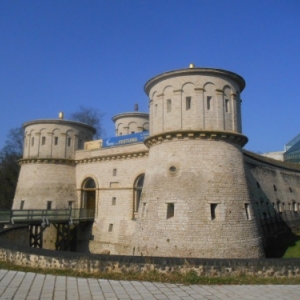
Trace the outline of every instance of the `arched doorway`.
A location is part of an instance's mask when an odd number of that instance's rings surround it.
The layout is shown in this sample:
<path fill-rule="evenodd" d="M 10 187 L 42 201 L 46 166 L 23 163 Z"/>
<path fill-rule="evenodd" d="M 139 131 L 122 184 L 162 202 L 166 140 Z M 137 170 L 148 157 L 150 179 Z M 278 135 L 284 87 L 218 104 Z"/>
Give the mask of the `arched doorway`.
<path fill-rule="evenodd" d="M 134 185 L 134 197 L 133 214 L 133 215 L 134 220 L 137 216 L 140 203 L 142 194 L 142 190 L 144 182 L 144 174 L 140 174 L 136 179 Z"/>
<path fill-rule="evenodd" d="M 96 184 L 93 178 L 87 178 L 83 183 L 82 188 L 82 192 L 81 207 L 87 209 L 92 212 L 93 211 L 95 211 L 96 203 Z"/>

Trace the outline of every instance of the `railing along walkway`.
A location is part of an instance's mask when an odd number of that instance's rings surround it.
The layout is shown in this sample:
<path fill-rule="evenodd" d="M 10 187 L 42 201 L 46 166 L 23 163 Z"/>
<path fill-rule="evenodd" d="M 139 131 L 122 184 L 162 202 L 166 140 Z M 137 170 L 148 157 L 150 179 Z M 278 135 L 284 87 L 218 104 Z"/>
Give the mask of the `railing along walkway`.
<path fill-rule="evenodd" d="M 94 221 L 94 216 L 95 210 L 91 209 L 58 209 L 44 210 L 0 210 L 0 224 L 43 224 L 48 225 L 51 223 L 62 223 L 67 222 L 71 223 L 75 222 Z"/>

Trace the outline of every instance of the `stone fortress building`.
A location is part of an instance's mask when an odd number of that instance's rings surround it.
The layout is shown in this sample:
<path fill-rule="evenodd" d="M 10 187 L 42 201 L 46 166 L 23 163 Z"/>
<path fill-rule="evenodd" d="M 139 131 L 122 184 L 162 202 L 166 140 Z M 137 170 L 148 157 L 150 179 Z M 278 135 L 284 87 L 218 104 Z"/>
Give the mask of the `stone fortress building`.
<path fill-rule="evenodd" d="M 289 228 L 297 230 L 300 224 L 300 169 L 298 165 L 284 163 L 242 150 L 248 139 L 242 133 L 241 108 L 241 94 L 245 86 L 245 81 L 241 76 L 225 70 L 208 68 L 197 68 L 191 64 L 189 68 L 167 72 L 150 79 L 145 85 L 145 91 L 149 98 L 149 113 L 133 112 L 119 114 L 114 117 L 116 137 L 93 141 L 95 129 L 89 125 L 60 118 L 51 120 L 36 120 L 24 124 L 25 136 L 24 154 L 13 206 L 14 210 L 85 208 L 94 210 L 94 222 L 88 225 L 72 224 L 76 234 L 76 244 L 72 250 L 127 255 L 192 257 L 213 258 L 255 258 L 264 257 L 264 251 L 269 241 Z M 55 249 L 55 228 L 51 225 L 44 231 L 44 248 Z"/>

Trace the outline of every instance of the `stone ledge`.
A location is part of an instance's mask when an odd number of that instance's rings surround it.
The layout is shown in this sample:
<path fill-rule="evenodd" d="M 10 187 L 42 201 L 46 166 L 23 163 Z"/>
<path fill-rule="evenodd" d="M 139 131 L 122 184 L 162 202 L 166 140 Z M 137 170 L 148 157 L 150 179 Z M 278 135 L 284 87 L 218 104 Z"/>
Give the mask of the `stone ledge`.
<path fill-rule="evenodd" d="M 150 136 L 144 140 L 145 145 L 150 148 L 150 147 L 161 143 L 165 141 L 178 140 L 204 140 L 225 141 L 242 146 L 242 147 L 248 142 L 248 138 L 241 134 L 233 132 L 222 131 L 196 130 L 182 130 L 176 131 L 166 132 Z"/>
<path fill-rule="evenodd" d="M 75 160 L 75 163 L 78 164 L 94 163 L 96 162 L 107 161 L 118 160 L 131 159 L 143 157 L 148 156 L 148 151 L 138 151 L 140 152 L 122 153 L 115 154 L 109 155 L 97 156 L 90 158 Z"/>
<path fill-rule="evenodd" d="M 74 159 L 49 158 L 44 158 L 38 157 L 40 158 L 36 158 L 32 157 L 34 158 L 26 158 L 19 160 L 19 163 L 20 165 L 25 164 L 61 164 L 74 165 L 75 163 Z"/>

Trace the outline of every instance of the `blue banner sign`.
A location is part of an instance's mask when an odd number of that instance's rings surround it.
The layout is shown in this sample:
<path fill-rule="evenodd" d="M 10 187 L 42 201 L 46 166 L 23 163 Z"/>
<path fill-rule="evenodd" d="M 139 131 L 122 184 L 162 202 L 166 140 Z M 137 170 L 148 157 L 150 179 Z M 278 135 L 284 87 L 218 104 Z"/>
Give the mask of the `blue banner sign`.
<path fill-rule="evenodd" d="M 129 144 L 136 143 L 140 143 L 144 141 L 149 135 L 149 131 L 145 131 L 137 133 L 127 135 L 114 137 L 108 138 L 103 139 L 102 147 L 104 148 L 111 147 L 119 146 Z"/>

